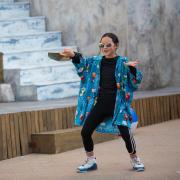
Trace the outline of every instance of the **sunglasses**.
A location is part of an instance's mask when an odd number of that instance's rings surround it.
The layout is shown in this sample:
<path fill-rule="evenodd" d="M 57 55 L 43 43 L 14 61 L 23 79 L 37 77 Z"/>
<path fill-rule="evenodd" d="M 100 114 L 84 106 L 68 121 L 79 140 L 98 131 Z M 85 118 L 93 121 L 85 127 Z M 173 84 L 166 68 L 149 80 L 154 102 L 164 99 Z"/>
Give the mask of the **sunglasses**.
<path fill-rule="evenodd" d="M 112 44 L 110 43 L 106 44 L 106 45 L 102 43 L 99 43 L 99 48 L 108 48 L 112 47 Z"/>

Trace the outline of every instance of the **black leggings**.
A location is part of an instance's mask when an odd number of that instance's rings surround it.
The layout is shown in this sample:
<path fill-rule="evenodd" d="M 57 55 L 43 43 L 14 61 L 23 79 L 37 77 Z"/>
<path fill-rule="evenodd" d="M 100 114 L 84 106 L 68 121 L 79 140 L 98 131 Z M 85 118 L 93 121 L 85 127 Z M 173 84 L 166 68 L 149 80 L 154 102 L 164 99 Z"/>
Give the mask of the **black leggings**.
<path fill-rule="evenodd" d="M 94 144 L 92 139 L 92 135 L 97 126 L 103 121 L 105 117 L 112 117 L 114 112 L 115 98 L 115 96 L 109 95 L 104 96 L 100 96 L 97 101 L 96 105 L 93 107 L 86 120 L 81 131 L 81 134 L 85 150 L 87 151 L 85 152 L 89 152 L 93 151 L 94 147 Z M 125 126 L 120 126 L 122 125 L 118 126 L 119 129 L 122 137 L 126 145 L 127 151 L 130 153 L 135 154 L 136 152 L 136 145 L 132 134 L 129 128 Z"/>

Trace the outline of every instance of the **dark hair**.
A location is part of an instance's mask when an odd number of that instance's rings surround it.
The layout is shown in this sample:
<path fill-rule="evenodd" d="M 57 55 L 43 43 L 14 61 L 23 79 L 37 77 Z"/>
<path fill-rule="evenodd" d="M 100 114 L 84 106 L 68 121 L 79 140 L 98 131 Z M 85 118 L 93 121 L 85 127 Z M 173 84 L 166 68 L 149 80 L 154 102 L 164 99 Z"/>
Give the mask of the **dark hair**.
<path fill-rule="evenodd" d="M 100 42 L 101 42 L 102 38 L 107 37 L 111 38 L 114 44 L 118 45 L 119 43 L 118 37 L 114 34 L 112 33 L 104 33 L 106 34 L 102 35 Z"/>

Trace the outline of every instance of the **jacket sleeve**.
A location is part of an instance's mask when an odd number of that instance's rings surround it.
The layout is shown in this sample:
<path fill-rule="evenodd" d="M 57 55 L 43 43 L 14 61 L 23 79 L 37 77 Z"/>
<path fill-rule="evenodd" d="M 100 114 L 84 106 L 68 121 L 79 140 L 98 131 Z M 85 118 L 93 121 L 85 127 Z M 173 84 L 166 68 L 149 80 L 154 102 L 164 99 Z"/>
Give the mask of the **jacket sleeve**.
<path fill-rule="evenodd" d="M 72 58 L 72 62 L 74 65 L 76 69 L 77 73 L 81 79 L 82 80 L 86 77 L 86 73 L 88 73 L 91 68 L 93 60 L 93 58 L 92 57 L 88 58 L 83 57 L 80 53 L 75 52 L 75 56 Z"/>
<path fill-rule="evenodd" d="M 127 68 L 129 68 L 128 75 L 128 83 L 131 87 L 133 91 L 137 90 L 138 89 L 138 85 L 141 83 L 142 79 L 143 75 L 142 77 L 142 72 L 138 69 L 134 67 L 130 66 Z"/>
<path fill-rule="evenodd" d="M 142 79 L 143 76 L 141 71 L 137 68 L 132 66 L 126 66 L 125 64 L 125 67 L 127 74 L 128 85 L 131 90 L 134 91 L 138 89 L 138 85 L 141 83 Z M 128 62 L 128 58 L 125 57 L 124 62 Z"/>

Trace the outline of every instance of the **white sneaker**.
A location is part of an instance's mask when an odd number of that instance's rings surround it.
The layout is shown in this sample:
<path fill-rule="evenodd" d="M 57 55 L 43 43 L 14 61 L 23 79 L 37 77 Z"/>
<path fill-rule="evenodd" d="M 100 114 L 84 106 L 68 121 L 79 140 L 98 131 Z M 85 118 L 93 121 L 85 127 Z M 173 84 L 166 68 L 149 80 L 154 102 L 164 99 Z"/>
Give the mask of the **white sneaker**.
<path fill-rule="evenodd" d="M 141 162 L 139 157 L 135 157 L 131 158 L 131 163 L 133 167 L 133 169 L 137 171 L 138 172 L 146 170 L 145 169 L 144 164 Z"/>
<path fill-rule="evenodd" d="M 96 159 L 94 158 L 87 158 L 87 159 L 84 164 L 78 167 L 77 170 L 78 173 L 83 173 L 88 171 L 97 170 L 97 166 Z"/>

